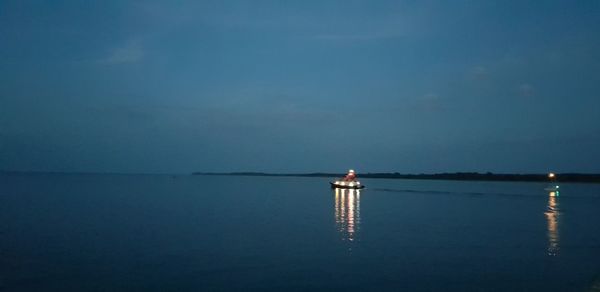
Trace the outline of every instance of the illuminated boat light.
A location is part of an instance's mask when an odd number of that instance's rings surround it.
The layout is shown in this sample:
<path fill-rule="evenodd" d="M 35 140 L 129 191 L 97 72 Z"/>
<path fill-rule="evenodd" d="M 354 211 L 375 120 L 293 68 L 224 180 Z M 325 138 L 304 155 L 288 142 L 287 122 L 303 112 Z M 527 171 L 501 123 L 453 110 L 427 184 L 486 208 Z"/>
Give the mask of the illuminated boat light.
<path fill-rule="evenodd" d="M 336 181 L 332 181 L 334 182 L 330 182 L 331 186 L 334 188 L 349 189 L 361 189 L 365 187 L 359 182 L 354 182 Z"/>

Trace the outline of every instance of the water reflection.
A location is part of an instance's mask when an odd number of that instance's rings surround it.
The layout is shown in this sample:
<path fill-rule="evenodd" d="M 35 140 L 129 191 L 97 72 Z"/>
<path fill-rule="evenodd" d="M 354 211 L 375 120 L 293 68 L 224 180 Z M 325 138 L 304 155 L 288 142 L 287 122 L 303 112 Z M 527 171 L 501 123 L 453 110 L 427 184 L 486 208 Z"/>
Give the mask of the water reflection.
<path fill-rule="evenodd" d="M 335 217 L 337 229 L 342 235 L 343 240 L 353 241 L 356 239 L 356 235 L 359 230 L 360 224 L 360 190 L 350 189 L 343 189 L 335 188 Z"/>
<path fill-rule="evenodd" d="M 547 226 L 548 246 L 547 251 L 549 256 L 557 256 L 559 252 L 559 234 L 558 223 L 560 213 L 559 210 L 559 202 L 558 200 L 559 192 L 551 191 L 548 197 L 548 205 L 545 214 L 547 221 Z"/>

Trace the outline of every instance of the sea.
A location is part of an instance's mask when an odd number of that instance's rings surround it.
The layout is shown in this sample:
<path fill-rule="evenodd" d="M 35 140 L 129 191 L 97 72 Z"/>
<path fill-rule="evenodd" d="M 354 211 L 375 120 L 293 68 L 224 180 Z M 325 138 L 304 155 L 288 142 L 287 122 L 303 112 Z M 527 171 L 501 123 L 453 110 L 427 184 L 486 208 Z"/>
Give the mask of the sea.
<path fill-rule="evenodd" d="M 0 175 L 0 291 L 600 291 L 600 184 L 559 183 L 560 192 L 548 192 L 546 183 L 381 179 L 362 179 L 365 190 L 332 190 L 328 178 L 168 175 L 4 173 Z"/>

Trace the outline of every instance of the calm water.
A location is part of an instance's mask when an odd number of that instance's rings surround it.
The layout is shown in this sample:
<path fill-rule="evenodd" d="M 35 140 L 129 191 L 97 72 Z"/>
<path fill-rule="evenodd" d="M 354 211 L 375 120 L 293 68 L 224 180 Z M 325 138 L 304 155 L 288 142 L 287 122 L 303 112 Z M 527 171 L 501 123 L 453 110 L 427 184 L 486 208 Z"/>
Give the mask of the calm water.
<path fill-rule="evenodd" d="M 54 290 L 105 291 L 259 290 L 264 291 L 315 290 L 407 290 L 411 291 L 470 290 L 524 291 L 529 290 L 562 291 L 588 291 L 600 288 L 600 185 L 562 183 L 559 196 L 549 196 L 541 183 L 470 182 L 363 179 L 368 189 L 357 191 L 332 191 L 325 179 L 315 178 L 119 175 L 0 175 L 0 289 L 6 291 L 50 291 Z"/>

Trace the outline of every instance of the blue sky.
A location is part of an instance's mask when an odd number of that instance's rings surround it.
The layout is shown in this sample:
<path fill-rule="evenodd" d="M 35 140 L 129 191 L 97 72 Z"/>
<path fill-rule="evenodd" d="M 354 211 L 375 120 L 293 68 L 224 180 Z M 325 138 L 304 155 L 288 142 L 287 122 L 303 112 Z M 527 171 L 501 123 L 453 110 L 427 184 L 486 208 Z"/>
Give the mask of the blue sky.
<path fill-rule="evenodd" d="M 0 1 L 0 170 L 122 172 L 261 171 L 284 172 L 343 171 L 351 167 L 361 171 L 435 172 L 452 171 L 533 172 L 600 172 L 600 2 L 596 1 L 102 1 Z"/>

